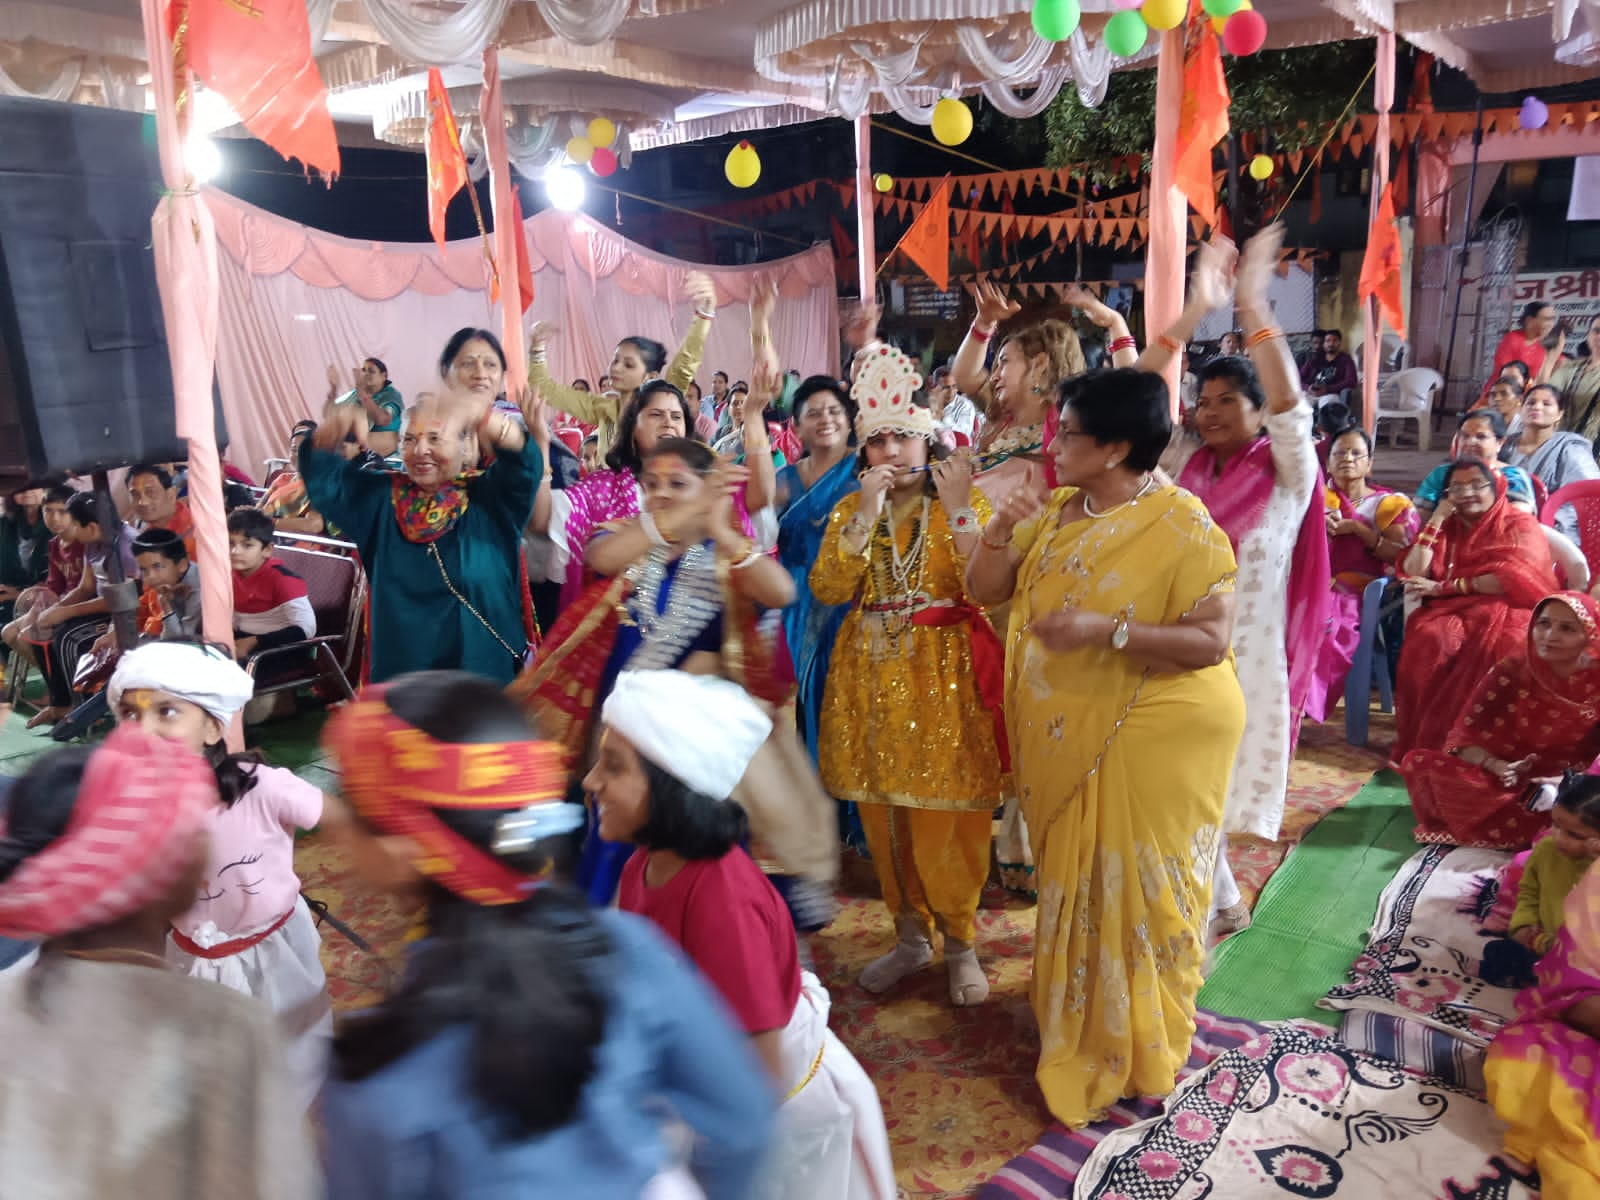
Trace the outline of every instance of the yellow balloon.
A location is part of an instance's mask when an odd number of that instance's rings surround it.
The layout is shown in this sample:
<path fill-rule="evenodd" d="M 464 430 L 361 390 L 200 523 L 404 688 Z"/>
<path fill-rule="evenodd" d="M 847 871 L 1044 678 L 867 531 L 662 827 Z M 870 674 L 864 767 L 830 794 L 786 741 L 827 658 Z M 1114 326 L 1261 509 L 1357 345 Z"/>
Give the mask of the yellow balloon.
<path fill-rule="evenodd" d="M 1211 17 L 1210 23 L 1215 33 L 1220 37 L 1223 33 L 1228 17 Z M 1249 10 L 1253 10 L 1253 5 L 1250 0 L 1241 0 L 1239 7 L 1235 12 Z"/>
<path fill-rule="evenodd" d="M 1140 10 L 1146 22 L 1152 29 L 1163 30 L 1173 29 L 1182 24 L 1187 14 L 1187 3 L 1183 0 L 1145 0 Z"/>
<path fill-rule="evenodd" d="M 758 154 L 748 141 L 737 144 L 730 152 L 725 161 L 725 174 L 729 182 L 738 188 L 747 188 L 754 185 L 760 177 L 761 164 Z"/>
<path fill-rule="evenodd" d="M 604 117 L 597 117 L 589 123 L 587 131 L 587 140 L 595 147 L 607 147 L 611 146 L 617 135 L 616 125 L 609 119 Z"/>
<path fill-rule="evenodd" d="M 892 190 L 894 182 L 891 176 L 886 173 L 879 173 L 874 178 L 874 186 L 877 191 L 881 193 L 886 193 Z"/>
<path fill-rule="evenodd" d="M 1249 175 L 1257 181 L 1265 181 L 1273 175 L 1275 168 L 1274 159 L 1264 154 L 1256 154 L 1251 160 L 1248 167 Z"/>
<path fill-rule="evenodd" d="M 593 156 L 595 147 L 588 139 L 581 137 L 574 137 L 567 142 L 565 149 L 567 155 L 575 164 L 587 164 Z"/>
<path fill-rule="evenodd" d="M 967 140 L 973 130 L 973 116 L 968 106 L 958 98 L 946 97 L 937 102 L 932 115 L 931 126 L 935 139 L 947 146 L 956 146 Z"/>

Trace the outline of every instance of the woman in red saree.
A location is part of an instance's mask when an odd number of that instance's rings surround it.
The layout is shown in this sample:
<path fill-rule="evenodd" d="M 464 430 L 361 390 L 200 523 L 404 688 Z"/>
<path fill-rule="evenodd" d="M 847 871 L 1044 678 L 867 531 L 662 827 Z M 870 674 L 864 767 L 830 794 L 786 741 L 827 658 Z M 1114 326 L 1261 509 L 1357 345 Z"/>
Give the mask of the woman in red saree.
<path fill-rule="evenodd" d="M 1496 662 L 1522 649 L 1535 606 L 1558 588 L 1549 546 L 1539 522 L 1506 500 L 1506 479 L 1475 459 L 1458 459 L 1450 468 L 1440 503 L 1400 563 L 1407 592 L 1423 602 L 1407 623 L 1395 696 L 1395 763 L 1414 750 L 1442 750 L 1477 683 Z"/>
<path fill-rule="evenodd" d="M 1558 783 L 1564 770 L 1584 770 L 1600 751 L 1600 604 L 1587 594 L 1565 591 L 1546 598 L 1536 609 L 1525 649 L 1497 663 L 1479 681 L 1441 751 L 1420 748 L 1406 755 L 1400 766 L 1418 822 L 1416 840 L 1501 849 L 1524 849 L 1549 826 L 1549 813 L 1530 811 L 1528 803 L 1543 786 Z"/>
<path fill-rule="evenodd" d="M 1459 460 L 1451 466 L 1440 503 L 1400 564 L 1408 593 L 1423 602 L 1407 623 L 1396 688 L 1396 743 L 1391 757 L 1397 763 L 1415 749 L 1443 750 L 1477 683 L 1494 664 L 1523 648 L 1535 605 L 1558 589 L 1548 543 L 1536 519 L 1508 504 L 1505 479 L 1477 460 Z"/>

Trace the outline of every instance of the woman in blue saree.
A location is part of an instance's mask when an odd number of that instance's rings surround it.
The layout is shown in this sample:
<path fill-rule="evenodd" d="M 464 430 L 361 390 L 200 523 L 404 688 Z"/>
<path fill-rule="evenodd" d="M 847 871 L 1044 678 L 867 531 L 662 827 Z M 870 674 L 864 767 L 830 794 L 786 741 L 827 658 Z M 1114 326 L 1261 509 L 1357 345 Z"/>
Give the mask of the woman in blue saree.
<path fill-rule="evenodd" d="M 778 551 L 780 561 L 795 581 L 795 599 L 783 612 L 783 630 L 798 689 L 796 706 L 799 730 L 813 761 L 817 762 L 820 714 L 832 647 L 849 605 L 822 605 L 812 597 L 808 575 L 819 551 L 832 509 L 858 486 L 851 436 L 856 406 L 838 380 L 822 375 L 807 378 L 796 391 L 792 409 L 794 425 L 806 453 L 797 463 L 785 467 L 778 473 L 775 508 L 779 514 Z M 853 805 L 843 805 L 840 813 L 841 833 L 851 845 L 861 849 L 865 845 Z"/>

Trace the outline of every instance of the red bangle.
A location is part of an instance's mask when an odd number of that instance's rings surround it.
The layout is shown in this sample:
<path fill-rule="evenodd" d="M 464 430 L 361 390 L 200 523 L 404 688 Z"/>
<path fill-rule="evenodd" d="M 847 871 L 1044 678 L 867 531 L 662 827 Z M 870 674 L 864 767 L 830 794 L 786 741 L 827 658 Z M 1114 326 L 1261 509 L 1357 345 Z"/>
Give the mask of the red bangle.
<path fill-rule="evenodd" d="M 1162 333 L 1157 340 L 1159 345 L 1164 349 L 1171 353 L 1176 354 L 1183 352 L 1184 346 L 1182 342 L 1166 333 Z"/>
<path fill-rule="evenodd" d="M 1111 340 L 1108 347 L 1109 351 L 1113 355 L 1124 349 L 1137 349 L 1136 339 L 1130 335 L 1123 335 Z"/>
<path fill-rule="evenodd" d="M 1246 349 L 1253 349 L 1275 338 L 1280 338 L 1284 336 L 1280 327 L 1274 326 L 1266 326 L 1249 335 L 1246 340 Z"/>
<path fill-rule="evenodd" d="M 986 331 L 981 328 L 975 320 L 969 330 L 969 336 L 975 341 L 979 343 L 986 343 L 990 341 L 996 331 L 992 328 Z"/>

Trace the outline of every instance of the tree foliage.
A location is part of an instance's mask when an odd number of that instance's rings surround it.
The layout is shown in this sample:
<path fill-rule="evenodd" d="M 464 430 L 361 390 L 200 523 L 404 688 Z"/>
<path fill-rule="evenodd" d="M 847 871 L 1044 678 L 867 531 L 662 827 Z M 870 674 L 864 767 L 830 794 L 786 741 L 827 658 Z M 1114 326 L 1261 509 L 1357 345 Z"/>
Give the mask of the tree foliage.
<path fill-rule="evenodd" d="M 1224 65 L 1231 97 L 1230 120 L 1233 132 L 1270 134 L 1275 149 L 1286 151 L 1316 147 L 1359 88 L 1360 95 L 1352 112 L 1372 112 L 1372 86 L 1367 74 L 1373 62 L 1372 42 L 1358 40 L 1279 51 L 1266 51 L 1244 58 L 1226 57 Z M 1065 87 L 1044 115 L 1050 166 L 1086 163 L 1092 181 L 1110 183 L 1118 173 L 1115 161 L 1137 151 L 1148 157 L 1153 142 L 1156 72 L 1147 68 L 1114 72 L 1104 102 L 1095 110 L 1082 105 L 1073 87 Z"/>

